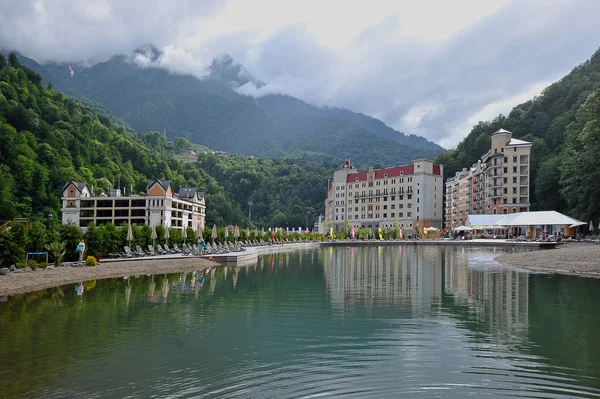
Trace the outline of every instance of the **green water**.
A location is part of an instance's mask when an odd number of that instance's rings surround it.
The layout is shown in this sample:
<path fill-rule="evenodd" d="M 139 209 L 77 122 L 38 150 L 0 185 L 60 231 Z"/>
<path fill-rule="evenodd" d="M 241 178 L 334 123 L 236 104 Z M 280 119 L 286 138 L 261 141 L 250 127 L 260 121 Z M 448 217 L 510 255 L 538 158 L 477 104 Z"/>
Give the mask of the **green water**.
<path fill-rule="evenodd" d="M 600 396 L 600 280 L 537 274 L 506 268 L 492 260 L 502 250 L 435 247 L 395 247 L 339 248 L 309 250 L 261 257 L 256 265 L 242 268 L 221 268 L 202 273 L 144 276 L 85 282 L 80 296 L 73 285 L 6 298 L 0 304 L 0 397 L 89 398 L 215 398 L 418 397 L 463 398 L 469 396 L 560 398 Z"/>

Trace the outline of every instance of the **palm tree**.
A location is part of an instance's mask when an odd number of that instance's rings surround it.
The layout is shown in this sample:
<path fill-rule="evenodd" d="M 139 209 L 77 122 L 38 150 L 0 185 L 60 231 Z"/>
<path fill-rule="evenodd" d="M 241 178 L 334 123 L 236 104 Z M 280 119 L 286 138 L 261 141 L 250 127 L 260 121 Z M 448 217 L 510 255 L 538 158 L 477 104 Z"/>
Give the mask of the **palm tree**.
<path fill-rule="evenodd" d="M 51 253 L 54 258 L 54 266 L 57 267 L 60 265 L 62 257 L 63 257 L 66 251 L 66 242 L 54 241 L 46 246 L 46 249 Z"/>

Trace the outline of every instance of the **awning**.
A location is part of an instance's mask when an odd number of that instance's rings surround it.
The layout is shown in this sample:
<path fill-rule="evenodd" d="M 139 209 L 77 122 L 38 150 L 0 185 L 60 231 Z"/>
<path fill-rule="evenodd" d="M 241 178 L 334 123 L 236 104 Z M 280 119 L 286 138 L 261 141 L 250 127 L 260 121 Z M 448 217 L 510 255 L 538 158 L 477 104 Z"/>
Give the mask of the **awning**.
<path fill-rule="evenodd" d="M 532 212 L 526 212 L 504 215 L 504 217 L 495 223 L 496 225 L 515 226 L 549 225 L 568 225 L 570 226 L 577 223 L 582 223 L 580 221 L 555 211 L 536 211 Z"/>

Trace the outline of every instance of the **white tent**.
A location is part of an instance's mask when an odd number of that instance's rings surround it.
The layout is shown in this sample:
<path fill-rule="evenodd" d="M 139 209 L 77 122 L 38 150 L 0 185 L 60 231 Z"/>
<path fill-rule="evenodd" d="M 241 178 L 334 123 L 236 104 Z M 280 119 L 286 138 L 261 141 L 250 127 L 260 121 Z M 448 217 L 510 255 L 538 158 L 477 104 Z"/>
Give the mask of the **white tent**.
<path fill-rule="evenodd" d="M 477 226 L 480 228 L 487 228 L 487 226 L 494 225 L 501 219 L 506 215 L 491 214 L 493 215 L 467 215 L 467 226 Z"/>
<path fill-rule="evenodd" d="M 464 226 L 460 226 L 456 228 L 455 227 L 454 231 L 471 231 L 472 229 L 468 227 Z"/>
<path fill-rule="evenodd" d="M 532 212 L 525 212 L 506 215 L 495 223 L 496 225 L 509 226 L 525 226 L 548 225 L 565 225 L 570 226 L 574 224 L 580 223 L 580 221 L 555 211 L 536 211 Z"/>

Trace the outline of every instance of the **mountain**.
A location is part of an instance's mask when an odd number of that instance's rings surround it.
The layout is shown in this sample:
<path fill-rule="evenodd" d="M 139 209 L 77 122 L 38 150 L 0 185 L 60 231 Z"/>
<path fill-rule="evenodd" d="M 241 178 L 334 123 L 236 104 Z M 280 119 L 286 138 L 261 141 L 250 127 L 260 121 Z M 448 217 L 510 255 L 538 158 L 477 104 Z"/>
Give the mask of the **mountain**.
<path fill-rule="evenodd" d="M 373 117 L 343 109 L 315 107 L 293 97 L 282 95 L 271 95 L 255 98 L 239 94 L 236 89 L 250 82 L 259 87 L 265 84 L 252 76 L 244 67 L 229 56 L 222 56 L 213 61 L 205 78 L 199 79 L 191 75 L 173 74 L 162 68 L 144 67 L 135 61 L 137 54 L 150 61 L 159 59 L 159 51 L 149 46 L 139 50 L 130 56 L 121 55 L 92 66 L 48 63 L 43 65 L 19 55 L 22 63 L 40 74 L 45 82 L 52 82 L 54 88 L 76 98 L 85 97 L 97 102 L 138 131 L 165 131 L 170 138 L 183 137 L 193 142 L 215 149 L 238 154 L 273 157 L 312 158 L 316 156 L 337 161 L 348 158 L 359 164 L 370 165 L 378 164 L 387 166 L 405 163 L 420 157 L 435 157 L 445 149 L 423 138 L 398 132 Z"/>
<path fill-rule="evenodd" d="M 0 53 L 0 226 L 14 218 L 28 218 L 36 223 L 47 222 L 47 214 L 59 215 L 61 207 L 61 189 L 67 181 L 86 181 L 97 193 L 106 192 L 116 184 L 130 192 L 136 193 L 145 192 L 148 181 L 155 178 L 171 181 L 176 189 L 183 186 L 196 187 L 207 194 L 207 226 L 233 224 L 248 226 L 248 200 L 253 201 L 252 222 L 260 228 L 276 225 L 306 226 L 323 211 L 328 179 L 338 164 L 326 162 L 310 162 L 294 159 L 273 159 L 235 155 L 220 155 L 180 138 L 175 139 L 173 144 L 160 132 L 138 133 L 129 131 L 110 116 L 100 114 L 96 111 L 100 106 L 88 100 L 84 103 L 73 99 L 51 88 L 45 88 L 39 75 L 20 64 L 16 56 L 9 56 L 9 61 Z M 187 148 L 196 149 L 197 155 L 188 159 Z M 0 236 L 0 264 L 3 252 Z"/>
<path fill-rule="evenodd" d="M 513 108 L 508 116 L 501 115 L 489 122 L 481 122 L 473 128 L 468 136 L 453 150 L 440 155 L 436 161 L 444 164 L 446 177 L 451 176 L 457 171 L 474 163 L 490 146 L 492 133 L 502 127 L 514 133 L 513 137 L 533 142 L 531 156 L 532 210 L 558 210 L 585 221 L 600 217 L 600 133 L 600 49 L 589 60 L 574 68 L 568 75 L 544 89 L 541 95 Z"/>

